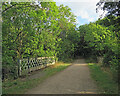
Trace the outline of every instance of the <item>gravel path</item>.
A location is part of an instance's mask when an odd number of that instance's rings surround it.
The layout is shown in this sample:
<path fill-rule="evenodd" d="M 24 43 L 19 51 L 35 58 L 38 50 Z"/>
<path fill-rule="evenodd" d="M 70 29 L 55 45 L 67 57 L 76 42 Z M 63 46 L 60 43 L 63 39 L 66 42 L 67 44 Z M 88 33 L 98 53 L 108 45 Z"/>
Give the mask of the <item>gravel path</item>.
<path fill-rule="evenodd" d="M 25 93 L 26 94 L 96 94 L 97 92 L 97 88 L 95 84 L 94 83 L 94 82 L 90 76 L 90 74 L 88 66 L 85 62 L 84 59 L 77 59 L 73 64 L 64 70 L 60 72 L 55 75 L 52 76 L 47 79 L 42 83 L 37 86 L 37 87 L 32 89 Z"/>

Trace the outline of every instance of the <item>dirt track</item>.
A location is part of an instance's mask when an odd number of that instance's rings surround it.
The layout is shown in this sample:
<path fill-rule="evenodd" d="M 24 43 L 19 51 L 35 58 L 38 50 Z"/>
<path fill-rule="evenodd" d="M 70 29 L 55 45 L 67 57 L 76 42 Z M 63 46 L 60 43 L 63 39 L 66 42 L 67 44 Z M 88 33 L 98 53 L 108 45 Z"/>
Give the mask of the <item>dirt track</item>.
<path fill-rule="evenodd" d="M 84 59 L 78 59 L 72 64 L 74 65 L 69 66 L 69 67 L 53 76 L 52 76 L 44 81 L 44 82 L 40 84 L 35 88 L 32 89 L 25 93 L 26 94 L 96 94 L 97 92 L 97 88 L 90 76 L 90 74 L 88 66 L 84 61 Z"/>

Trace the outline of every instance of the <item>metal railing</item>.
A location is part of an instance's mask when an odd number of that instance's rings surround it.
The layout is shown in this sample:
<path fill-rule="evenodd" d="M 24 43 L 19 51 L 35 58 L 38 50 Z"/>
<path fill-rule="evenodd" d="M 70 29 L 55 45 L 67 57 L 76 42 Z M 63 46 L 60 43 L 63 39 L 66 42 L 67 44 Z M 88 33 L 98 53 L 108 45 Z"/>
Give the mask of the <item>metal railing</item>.
<path fill-rule="evenodd" d="M 40 70 L 39 69 L 47 67 L 47 66 L 55 64 L 55 57 L 39 57 L 37 58 L 32 58 L 22 59 L 18 60 L 18 74 L 19 76 L 28 74 L 29 73 L 36 70 Z"/>

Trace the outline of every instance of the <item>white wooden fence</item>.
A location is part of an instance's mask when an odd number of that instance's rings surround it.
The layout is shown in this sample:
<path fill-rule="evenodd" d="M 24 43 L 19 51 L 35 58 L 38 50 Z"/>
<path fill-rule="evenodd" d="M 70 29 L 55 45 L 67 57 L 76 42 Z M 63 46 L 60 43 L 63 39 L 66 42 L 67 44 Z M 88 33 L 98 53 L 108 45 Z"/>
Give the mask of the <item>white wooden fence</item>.
<path fill-rule="evenodd" d="M 19 76 L 28 74 L 29 73 L 33 71 L 38 70 L 42 68 L 44 68 L 51 65 L 55 64 L 55 57 L 39 57 L 37 58 L 31 58 L 18 60 L 18 66 L 19 64 L 18 70 L 18 74 Z"/>

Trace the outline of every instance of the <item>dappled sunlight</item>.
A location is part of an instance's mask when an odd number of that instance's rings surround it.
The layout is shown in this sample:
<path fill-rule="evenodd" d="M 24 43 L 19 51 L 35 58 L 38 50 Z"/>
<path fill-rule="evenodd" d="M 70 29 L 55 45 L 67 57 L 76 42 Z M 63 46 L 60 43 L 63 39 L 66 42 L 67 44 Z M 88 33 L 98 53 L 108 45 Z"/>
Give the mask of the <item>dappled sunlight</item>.
<path fill-rule="evenodd" d="M 74 64 L 74 66 L 85 66 L 89 64 L 87 64 Z"/>
<path fill-rule="evenodd" d="M 93 63 L 88 63 L 88 65 L 92 66 L 93 65 L 95 64 Z"/>
<path fill-rule="evenodd" d="M 82 91 L 80 92 L 76 92 L 79 94 L 96 94 L 96 92 L 92 92 L 86 91 Z"/>
<path fill-rule="evenodd" d="M 92 89 L 82 91 L 78 91 L 71 89 L 67 89 L 65 90 L 71 93 L 78 94 L 97 94 L 96 90 Z"/>
<path fill-rule="evenodd" d="M 56 68 L 60 66 L 65 66 L 72 65 L 70 63 L 58 62 L 57 62 L 53 65 L 48 67 L 52 68 Z"/>

